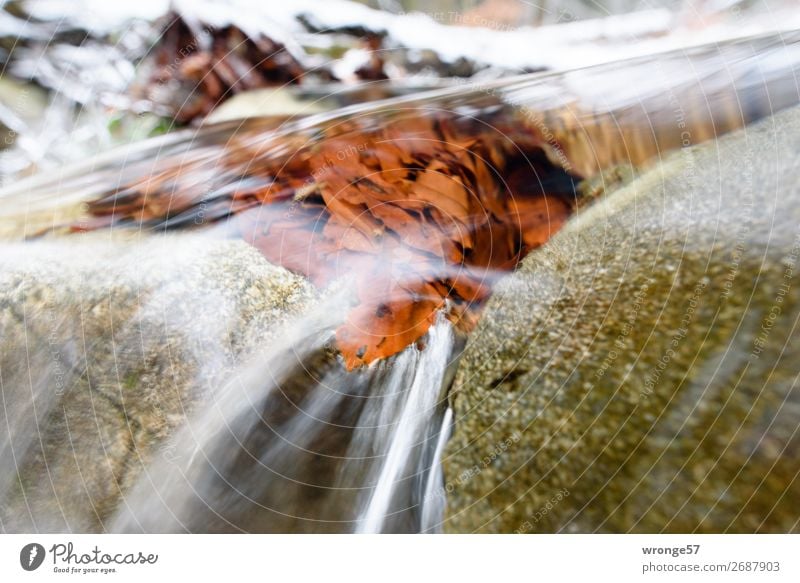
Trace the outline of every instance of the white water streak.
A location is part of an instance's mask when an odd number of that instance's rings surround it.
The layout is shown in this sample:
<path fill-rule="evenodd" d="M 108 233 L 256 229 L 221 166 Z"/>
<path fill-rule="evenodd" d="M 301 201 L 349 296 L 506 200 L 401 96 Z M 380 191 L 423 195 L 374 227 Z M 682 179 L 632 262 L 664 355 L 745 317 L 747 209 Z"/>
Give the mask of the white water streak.
<path fill-rule="evenodd" d="M 452 328 L 448 322 L 440 321 L 430 329 L 428 345 L 424 351 L 417 353 L 415 374 L 397 422 L 389 440 L 391 444 L 381 467 L 377 484 L 367 505 L 359 520 L 357 533 L 380 533 L 395 490 L 395 485 L 408 465 L 412 453 L 417 445 L 424 440 L 431 419 L 435 411 L 453 345 Z"/>
<path fill-rule="evenodd" d="M 435 451 L 430 466 L 422 503 L 421 532 L 425 533 L 438 532 L 444 514 L 445 502 L 445 496 L 443 472 L 440 466 L 445 446 L 452 432 L 453 410 L 448 407 L 444 413 Z"/>

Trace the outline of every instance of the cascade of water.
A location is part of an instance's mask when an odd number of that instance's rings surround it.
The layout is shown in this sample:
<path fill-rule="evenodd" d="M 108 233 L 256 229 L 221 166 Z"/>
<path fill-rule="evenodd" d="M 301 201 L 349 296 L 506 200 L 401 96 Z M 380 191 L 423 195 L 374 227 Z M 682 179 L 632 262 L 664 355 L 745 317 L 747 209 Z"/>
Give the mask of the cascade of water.
<path fill-rule="evenodd" d="M 429 331 L 426 348 L 409 347 L 395 358 L 349 373 L 323 350 L 334 323 L 323 319 L 296 322 L 292 329 L 305 330 L 279 349 L 267 348 L 257 362 L 246 367 L 162 449 L 170 454 L 153 460 L 126 497 L 111 527 L 117 531 L 182 531 L 337 532 L 352 530 L 355 523 L 359 532 L 379 532 L 383 530 L 419 531 L 421 507 L 415 504 L 429 478 L 435 447 L 442 448 L 440 393 L 454 343 L 451 324 L 443 318 Z M 387 514 L 394 518 L 390 525 L 385 519 Z M 337 312 L 326 308 L 321 313 Z"/>
<path fill-rule="evenodd" d="M 306 397 L 298 412 L 292 408 L 307 385 L 316 382 L 322 387 L 328 386 L 345 373 L 331 369 L 323 353 L 342 310 L 331 309 L 340 298 L 332 298 L 325 305 L 295 323 L 281 338 L 279 345 L 265 346 L 254 361 L 244 364 L 206 405 L 195 413 L 150 462 L 124 499 L 113 522 L 112 531 L 144 531 L 151 532 L 216 530 L 220 531 L 259 530 L 239 514 L 243 501 L 253 504 L 260 490 L 267 489 L 286 475 L 304 449 L 310 447 L 308 440 L 321 425 L 325 425 L 341 405 L 342 395 L 335 391 L 313 391 Z M 276 417 L 288 415 L 291 419 L 283 424 Z M 243 468 L 241 457 L 249 462 Z M 277 411 L 271 417 L 270 406 Z"/>
<path fill-rule="evenodd" d="M 383 530 L 387 516 L 391 514 L 391 503 L 394 492 L 410 466 L 416 468 L 414 453 L 424 441 L 437 409 L 437 404 L 454 343 L 451 325 L 441 320 L 430 330 L 428 346 L 424 351 L 413 353 L 416 366 L 411 384 L 403 400 L 398 416 L 393 424 L 381 429 L 391 436 L 387 439 L 389 447 L 377 469 L 377 482 L 362 513 L 356 531 L 362 533 L 377 533 Z"/>

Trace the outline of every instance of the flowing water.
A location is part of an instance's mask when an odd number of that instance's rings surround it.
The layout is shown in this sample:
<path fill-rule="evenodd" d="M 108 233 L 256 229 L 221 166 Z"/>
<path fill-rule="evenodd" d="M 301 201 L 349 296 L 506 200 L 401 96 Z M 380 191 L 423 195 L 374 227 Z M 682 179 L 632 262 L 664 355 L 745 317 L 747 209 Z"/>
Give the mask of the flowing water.
<path fill-rule="evenodd" d="M 246 366 L 162 449 L 170 454 L 158 458 L 139 478 L 114 520 L 112 530 L 124 532 L 223 531 L 298 532 L 344 532 L 421 531 L 421 520 L 440 522 L 441 502 L 430 496 L 434 509 L 427 504 L 424 488 L 442 481 L 435 455 L 441 455 L 442 439 L 430 428 L 442 425 L 444 385 L 456 346 L 450 323 L 442 319 L 429 331 L 424 351 L 412 346 L 390 360 L 350 373 L 324 354 L 336 321 L 331 301 L 313 317 L 305 318 L 293 327 L 298 331 L 279 346 L 266 347 L 255 363 Z"/>
<path fill-rule="evenodd" d="M 354 445 L 363 451 L 363 445 L 370 442 L 384 444 L 385 452 L 372 473 L 375 477 L 374 486 L 364 510 L 359 519 L 358 532 L 373 533 L 381 532 L 388 517 L 398 482 L 410 472 L 420 472 L 420 462 L 428 457 L 412 451 L 430 449 L 424 439 L 433 423 L 439 397 L 438 387 L 442 386 L 453 345 L 452 333 L 448 324 L 441 322 L 429 331 L 428 348 L 420 353 L 413 350 L 402 353 L 396 360 L 399 371 L 414 370 L 406 392 L 400 383 L 406 379 L 396 374 L 391 380 L 390 390 L 395 394 L 391 397 L 395 402 L 391 408 L 397 410 L 392 419 L 385 419 L 385 406 L 378 411 L 380 423 L 373 431 L 381 436 L 374 440 L 368 435 L 359 436 L 361 442 Z M 420 476 L 422 483 L 426 481 L 428 470 Z M 423 516 L 426 510 L 423 497 Z"/>
<path fill-rule="evenodd" d="M 446 489 L 443 474 L 440 468 L 443 458 L 445 446 L 452 432 L 453 410 L 448 407 L 443 415 L 438 434 L 437 443 L 429 464 L 422 506 L 421 527 L 421 532 L 428 533 L 434 533 L 440 530 L 444 516 Z"/>

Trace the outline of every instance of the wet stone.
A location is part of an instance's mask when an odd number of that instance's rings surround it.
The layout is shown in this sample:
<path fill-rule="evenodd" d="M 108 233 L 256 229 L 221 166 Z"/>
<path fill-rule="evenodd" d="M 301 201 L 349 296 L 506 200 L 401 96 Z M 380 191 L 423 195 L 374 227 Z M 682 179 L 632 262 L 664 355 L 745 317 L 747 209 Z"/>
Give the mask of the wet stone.
<path fill-rule="evenodd" d="M 170 453 L 159 449 L 192 412 L 211 400 L 235 368 L 277 337 L 285 325 L 315 298 L 310 283 L 268 262 L 246 243 L 188 236 L 153 237 L 139 241 L 110 241 L 107 235 L 4 245 L 0 260 L 0 376 L 4 398 L 0 422 L 10 430 L 0 434 L 0 527 L 5 531 L 103 531 L 126 491 L 153 458 Z"/>
<path fill-rule="evenodd" d="M 800 530 L 800 390 L 800 344 L 795 340 L 800 303 L 800 111 L 794 108 L 708 145 L 681 151 L 580 214 L 498 288 L 468 344 L 451 394 L 456 427 L 444 457 L 447 509 L 445 528 L 453 532 L 782 532 Z"/>

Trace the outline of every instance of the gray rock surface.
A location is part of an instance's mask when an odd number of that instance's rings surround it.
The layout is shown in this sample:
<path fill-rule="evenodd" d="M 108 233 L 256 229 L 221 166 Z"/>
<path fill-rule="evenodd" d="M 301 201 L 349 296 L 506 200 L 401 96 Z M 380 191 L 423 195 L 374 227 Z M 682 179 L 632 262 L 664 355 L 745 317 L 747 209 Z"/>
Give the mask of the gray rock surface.
<path fill-rule="evenodd" d="M 444 458 L 448 507 L 445 529 L 456 532 L 783 532 L 800 530 L 800 389 L 800 344 L 796 330 L 800 307 L 800 112 L 795 108 L 709 145 L 684 150 L 588 209 L 525 262 L 497 291 L 466 349 L 451 397 L 455 412 L 455 431 Z"/>
<path fill-rule="evenodd" d="M 0 250 L 0 377 L 4 399 L 0 413 L 0 529 L 6 531 L 103 531 L 123 495 L 166 440 L 191 412 L 213 397 L 233 370 L 279 334 L 284 324 L 304 310 L 315 296 L 307 281 L 265 261 L 259 253 L 245 243 L 192 236 L 153 237 L 140 240 L 108 240 L 107 234 L 20 244 L 4 244 Z"/>

